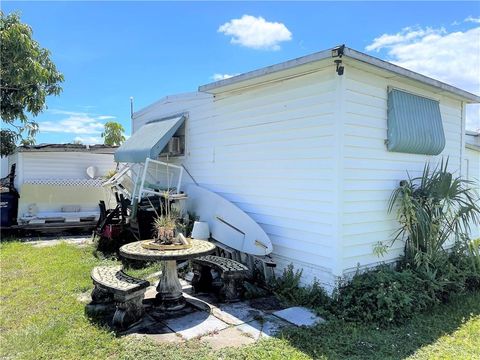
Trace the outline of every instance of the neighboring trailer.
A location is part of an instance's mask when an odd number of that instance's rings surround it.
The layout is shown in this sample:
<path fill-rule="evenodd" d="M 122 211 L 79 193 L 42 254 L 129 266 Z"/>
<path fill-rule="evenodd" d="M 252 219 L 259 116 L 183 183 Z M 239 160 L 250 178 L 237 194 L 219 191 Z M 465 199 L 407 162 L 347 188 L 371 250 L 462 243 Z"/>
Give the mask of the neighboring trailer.
<path fill-rule="evenodd" d="M 246 212 L 263 228 L 273 242 L 273 256 L 280 271 L 291 262 L 298 269 L 303 269 L 303 280 L 310 283 L 315 278 L 331 289 L 339 277 L 355 271 L 358 266 L 365 267 L 395 259 L 401 253 L 402 244 L 397 242 L 383 259 L 373 255 L 373 247 L 378 241 L 389 243 L 396 227 L 395 214 L 387 214 L 388 197 L 403 178 L 420 174 L 426 161 L 436 162 L 448 156 L 450 170 L 457 174 L 464 173 L 465 141 L 465 104 L 479 102 L 477 96 L 346 48 L 343 57 L 338 57 L 330 50 L 269 67 L 200 87 L 201 92 L 165 98 L 134 115 L 132 130 L 136 131 L 145 123 L 181 113 L 186 113 L 184 155 L 168 159 L 175 163 L 183 163 L 196 182 L 229 200 Z M 389 97 L 398 90 L 431 102 L 439 111 L 430 117 L 442 137 L 430 136 L 432 154 L 438 149 L 444 149 L 437 155 L 412 154 L 389 151 L 386 144 L 389 123 L 402 120 L 399 112 L 395 120 L 390 114 Z M 412 146 L 412 151 L 425 143 L 420 139 Z M 341 59 L 342 72 L 334 60 Z M 408 129 L 415 135 L 416 128 Z M 424 130 L 431 124 L 424 123 Z"/>
<path fill-rule="evenodd" d="M 98 205 L 100 200 L 111 202 L 110 196 L 102 186 L 103 177 L 110 171 L 115 169 L 116 165 L 113 160 L 114 148 L 101 145 L 90 146 L 67 144 L 52 144 L 29 147 L 19 147 L 15 153 L 9 156 L 9 166 L 16 164 L 15 187 L 20 195 L 18 207 L 18 219 L 19 225 L 25 225 L 33 220 L 40 225 L 43 218 L 65 218 L 67 222 L 74 222 L 83 217 L 93 216 L 98 219 L 99 210 Z M 91 178 L 86 171 L 90 166 L 93 173 Z"/>
<path fill-rule="evenodd" d="M 8 156 L 1 156 L 0 159 L 0 178 L 2 178 L 6 177 L 9 173 L 9 169 L 8 165 L 9 161 L 8 160 Z"/>

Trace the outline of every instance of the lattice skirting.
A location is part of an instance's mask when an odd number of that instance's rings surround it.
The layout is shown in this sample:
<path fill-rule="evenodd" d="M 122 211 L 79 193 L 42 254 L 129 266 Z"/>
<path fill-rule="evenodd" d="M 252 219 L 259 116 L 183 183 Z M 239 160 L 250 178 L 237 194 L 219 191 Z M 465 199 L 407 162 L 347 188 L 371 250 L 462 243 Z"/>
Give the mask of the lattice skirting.
<path fill-rule="evenodd" d="M 25 184 L 43 185 L 64 186 L 72 186 L 93 187 L 102 187 L 102 184 L 105 180 L 101 178 L 96 179 L 29 179 L 24 181 Z"/>

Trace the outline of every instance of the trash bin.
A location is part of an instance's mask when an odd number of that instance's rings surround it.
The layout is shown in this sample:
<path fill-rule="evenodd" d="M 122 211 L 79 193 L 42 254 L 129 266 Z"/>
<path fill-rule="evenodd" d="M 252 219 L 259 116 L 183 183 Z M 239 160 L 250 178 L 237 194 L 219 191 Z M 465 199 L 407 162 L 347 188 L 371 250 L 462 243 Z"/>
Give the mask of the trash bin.
<path fill-rule="evenodd" d="M 14 192 L 5 192 L 0 194 L 0 219 L 1 217 L 0 226 L 3 227 L 9 227 L 16 224 L 17 211 L 18 205 L 18 194 Z"/>

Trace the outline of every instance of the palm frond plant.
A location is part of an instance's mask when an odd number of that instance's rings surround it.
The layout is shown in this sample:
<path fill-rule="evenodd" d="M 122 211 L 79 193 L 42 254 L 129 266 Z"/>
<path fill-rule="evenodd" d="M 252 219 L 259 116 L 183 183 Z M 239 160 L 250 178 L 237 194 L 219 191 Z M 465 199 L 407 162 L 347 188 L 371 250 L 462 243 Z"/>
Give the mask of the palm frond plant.
<path fill-rule="evenodd" d="M 405 261 L 418 268 L 435 269 L 434 265 L 444 253 L 449 241 L 461 241 L 466 238 L 472 224 L 478 224 L 480 219 L 480 205 L 478 194 L 474 191 L 472 182 L 452 175 L 447 169 L 448 159 L 432 169 L 427 162 L 421 176 L 412 178 L 408 174 L 408 179 L 401 182 L 399 187 L 392 193 L 387 211 L 391 212 L 397 204 L 397 218 L 400 223 L 400 227 L 395 233 L 393 242 L 400 240 L 405 241 Z"/>

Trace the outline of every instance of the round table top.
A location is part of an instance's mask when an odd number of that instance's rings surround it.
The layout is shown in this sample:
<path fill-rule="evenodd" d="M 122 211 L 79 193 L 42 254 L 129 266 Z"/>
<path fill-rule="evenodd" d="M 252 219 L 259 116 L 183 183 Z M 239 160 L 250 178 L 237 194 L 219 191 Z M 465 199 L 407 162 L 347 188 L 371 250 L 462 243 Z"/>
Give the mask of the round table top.
<path fill-rule="evenodd" d="M 209 254 L 214 251 L 216 246 L 212 243 L 204 240 L 191 239 L 192 247 L 187 249 L 173 250 L 165 250 L 147 249 L 142 246 L 142 242 L 152 240 L 147 240 L 134 242 L 124 245 L 120 249 L 120 255 L 126 258 L 138 260 L 153 261 L 178 260 L 187 260 Z"/>

